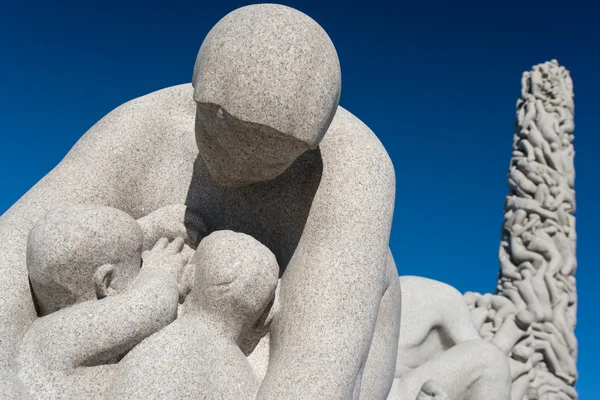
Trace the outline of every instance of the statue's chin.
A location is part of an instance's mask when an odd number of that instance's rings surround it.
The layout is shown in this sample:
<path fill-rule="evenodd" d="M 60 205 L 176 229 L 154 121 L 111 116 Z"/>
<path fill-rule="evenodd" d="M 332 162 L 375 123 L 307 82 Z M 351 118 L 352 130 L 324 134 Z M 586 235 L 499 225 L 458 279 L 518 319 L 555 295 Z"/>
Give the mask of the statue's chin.
<path fill-rule="evenodd" d="M 213 165 L 205 159 L 205 163 L 212 179 L 220 186 L 225 187 L 235 188 L 247 186 L 249 185 L 272 180 L 276 178 L 282 174 L 289 168 L 289 164 L 265 165 L 260 174 L 256 174 L 252 175 L 248 174 L 244 175 L 240 175 L 226 172 L 217 166 Z"/>
<path fill-rule="evenodd" d="M 230 188 L 237 188 L 247 186 L 254 183 L 258 182 L 260 180 L 255 180 L 243 179 L 239 177 L 230 177 L 213 168 L 209 168 L 209 172 L 213 180 L 220 186 Z"/>

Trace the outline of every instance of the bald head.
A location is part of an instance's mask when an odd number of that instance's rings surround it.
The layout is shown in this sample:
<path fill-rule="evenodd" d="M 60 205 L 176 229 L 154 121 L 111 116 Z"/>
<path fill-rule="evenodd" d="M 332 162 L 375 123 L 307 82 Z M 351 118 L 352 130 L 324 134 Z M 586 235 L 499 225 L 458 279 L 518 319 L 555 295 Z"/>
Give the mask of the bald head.
<path fill-rule="evenodd" d="M 309 148 L 316 147 L 326 132 L 337 109 L 341 87 L 341 76 L 339 62 L 336 51 L 328 35 L 313 19 L 302 13 L 286 6 L 271 4 L 261 4 L 243 7 L 228 14 L 215 25 L 204 40 L 197 57 L 193 73 L 194 98 L 197 103 L 217 105 L 234 118 L 247 122 L 262 125 L 304 143 Z"/>
<path fill-rule="evenodd" d="M 58 206 L 49 211 L 29 232 L 27 247 L 27 264 L 30 280 L 42 315 L 50 313 L 69 305 L 97 298 L 93 277 L 99 267 L 109 264 L 115 266 L 114 281 L 117 289 L 122 290 L 133 278 L 140 269 L 143 233 L 136 221 L 128 214 L 117 209 L 100 205 L 83 204 Z"/>
<path fill-rule="evenodd" d="M 202 309 L 212 314 L 219 315 L 222 319 L 234 321 L 241 325 L 250 325 L 255 322 L 273 297 L 277 285 L 279 269 L 275 256 L 268 248 L 252 237 L 245 234 L 225 230 L 214 232 L 201 241 L 191 262 L 196 265 L 196 269 L 194 287 L 190 295 L 190 307 L 197 309 Z"/>

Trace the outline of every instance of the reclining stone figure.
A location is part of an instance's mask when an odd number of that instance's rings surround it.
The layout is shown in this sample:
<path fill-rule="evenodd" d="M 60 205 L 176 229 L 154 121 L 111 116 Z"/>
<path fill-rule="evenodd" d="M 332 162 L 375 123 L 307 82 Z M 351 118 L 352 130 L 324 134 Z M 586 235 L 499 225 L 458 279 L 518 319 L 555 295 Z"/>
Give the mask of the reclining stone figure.
<path fill-rule="evenodd" d="M 510 400 L 511 376 L 507 357 L 495 346 L 481 339 L 471 319 L 470 311 L 461 294 L 454 288 L 444 283 L 420 277 L 410 276 L 400 276 L 402 292 L 401 331 L 399 342 L 395 378 L 388 400 L 396 400 L 431 399 L 441 398 L 471 400 Z"/>

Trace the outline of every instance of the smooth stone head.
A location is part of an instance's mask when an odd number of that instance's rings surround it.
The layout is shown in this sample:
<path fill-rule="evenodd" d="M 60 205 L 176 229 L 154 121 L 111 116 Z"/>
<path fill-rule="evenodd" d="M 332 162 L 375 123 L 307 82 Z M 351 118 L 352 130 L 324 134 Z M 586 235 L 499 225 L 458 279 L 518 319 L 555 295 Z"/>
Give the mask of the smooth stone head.
<path fill-rule="evenodd" d="M 257 320 L 273 297 L 277 286 L 279 269 L 275 256 L 268 248 L 252 237 L 245 234 L 224 230 L 214 232 L 201 241 L 194 256 L 190 262 L 196 265 L 195 280 L 193 289 L 188 299 L 188 311 L 202 310 L 224 321 L 229 325 L 234 325 L 243 329 L 253 324 Z"/>
<path fill-rule="evenodd" d="M 142 230 L 134 219 L 126 213 L 115 208 L 90 204 L 59 206 L 52 209 L 30 231 L 27 244 L 27 264 L 30 280 L 40 314 L 45 315 L 79 302 L 96 299 L 97 294 L 94 284 L 94 275 L 101 266 L 111 265 L 110 286 L 117 291 L 123 291 L 131 282 L 140 270 L 143 239 Z"/>
<path fill-rule="evenodd" d="M 216 181 L 231 186 L 237 186 L 271 179 L 285 171 L 298 156 L 308 149 L 317 147 L 327 131 L 337 109 L 341 88 L 341 75 L 339 61 L 334 45 L 324 30 L 310 17 L 292 8 L 274 4 L 257 4 L 234 10 L 218 22 L 207 35 L 199 51 L 193 72 L 194 98 L 197 104 L 196 133 L 199 149 Z"/>

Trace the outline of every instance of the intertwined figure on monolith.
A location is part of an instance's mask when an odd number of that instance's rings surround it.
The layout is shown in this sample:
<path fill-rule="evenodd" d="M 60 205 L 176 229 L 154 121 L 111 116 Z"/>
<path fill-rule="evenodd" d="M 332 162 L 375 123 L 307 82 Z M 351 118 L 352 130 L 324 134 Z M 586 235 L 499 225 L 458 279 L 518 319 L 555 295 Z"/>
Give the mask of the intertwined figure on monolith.
<path fill-rule="evenodd" d="M 555 60 L 535 66 L 523 74 L 521 98 L 517 101 L 517 118 L 508 177 L 509 192 L 506 198 L 501 241 L 499 251 L 500 271 L 496 295 L 466 294 L 473 316 L 482 336 L 495 344 L 509 356 L 513 381 L 512 400 L 533 399 L 551 400 L 558 399 L 572 400 L 578 398 L 574 386 L 577 376 L 576 361 L 578 349 L 575 333 L 577 298 L 575 274 L 577 264 L 575 254 L 576 235 L 575 231 L 574 150 L 574 119 L 573 85 L 569 72 Z"/>

